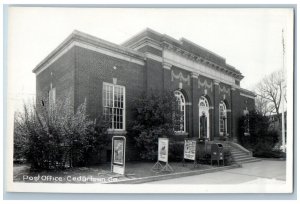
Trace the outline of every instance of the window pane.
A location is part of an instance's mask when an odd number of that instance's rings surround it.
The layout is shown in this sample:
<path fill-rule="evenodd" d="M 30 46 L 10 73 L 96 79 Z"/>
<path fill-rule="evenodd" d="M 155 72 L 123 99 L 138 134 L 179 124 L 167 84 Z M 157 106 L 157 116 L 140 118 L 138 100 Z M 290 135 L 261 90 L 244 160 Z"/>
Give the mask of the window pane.
<path fill-rule="evenodd" d="M 115 86 L 111 84 L 104 84 L 103 89 L 103 107 L 104 105 L 103 111 L 104 115 L 106 119 L 111 121 L 111 128 L 116 129 L 123 129 L 123 116 L 124 96 L 124 88 L 125 87 Z"/>

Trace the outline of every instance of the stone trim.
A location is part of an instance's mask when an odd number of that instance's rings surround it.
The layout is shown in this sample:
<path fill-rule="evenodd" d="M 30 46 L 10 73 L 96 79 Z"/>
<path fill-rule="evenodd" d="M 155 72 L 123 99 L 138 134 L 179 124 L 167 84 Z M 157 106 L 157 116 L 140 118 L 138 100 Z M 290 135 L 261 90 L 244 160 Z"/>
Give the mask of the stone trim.
<path fill-rule="evenodd" d="M 168 63 L 163 62 L 165 63 L 163 63 L 163 68 L 169 70 L 171 69 L 172 65 Z"/>
<path fill-rule="evenodd" d="M 160 48 L 159 42 L 156 41 L 148 37 L 144 37 L 142 38 L 136 42 L 134 43 L 129 46 L 128 47 L 135 50 L 139 49 L 146 46 L 149 46 L 161 51 L 164 49 L 161 46 Z"/>
<path fill-rule="evenodd" d="M 255 96 L 247 95 L 249 94 L 240 93 L 241 96 L 247 97 L 253 99 L 255 99 Z"/>
<path fill-rule="evenodd" d="M 198 78 L 200 74 L 195 72 L 192 72 L 191 75 L 192 78 L 198 79 Z"/>
<path fill-rule="evenodd" d="M 219 65 L 215 63 L 203 58 L 199 56 L 189 52 L 181 48 L 164 41 L 162 44 L 165 49 L 172 50 L 176 52 L 178 54 L 183 56 L 188 59 L 189 59 L 198 63 L 201 63 L 210 66 L 210 68 L 212 68 L 218 71 L 233 77 L 237 79 L 241 79 L 243 78 L 242 74 L 233 71 L 225 67 Z M 230 66 L 229 64 L 228 66 Z"/>
<path fill-rule="evenodd" d="M 145 56 L 148 58 L 159 62 L 163 62 L 163 61 L 162 57 L 160 57 L 154 54 L 147 52 L 146 51 Z"/>
<path fill-rule="evenodd" d="M 74 47 L 76 46 L 79 47 L 98 52 L 99 53 L 130 62 L 138 64 L 144 66 L 145 64 L 146 63 L 142 60 L 136 59 L 129 56 L 127 56 L 123 54 L 117 53 L 113 51 L 106 49 L 98 47 L 97 47 L 87 44 L 81 42 L 73 41 L 71 43 L 66 46 L 61 50 L 54 56 L 49 57 L 42 65 L 38 65 L 33 71 L 37 75 L 39 74 L 47 68 L 70 50 Z"/>
<path fill-rule="evenodd" d="M 64 41 L 33 69 L 33 73 L 39 74 L 40 72 L 44 70 L 63 55 L 75 46 L 81 47 L 98 52 L 104 54 L 124 60 L 141 65 L 145 65 L 144 58 L 145 60 L 145 55 L 134 50 L 117 45 L 101 39 L 81 32 L 74 30 L 71 35 L 67 37 Z"/>

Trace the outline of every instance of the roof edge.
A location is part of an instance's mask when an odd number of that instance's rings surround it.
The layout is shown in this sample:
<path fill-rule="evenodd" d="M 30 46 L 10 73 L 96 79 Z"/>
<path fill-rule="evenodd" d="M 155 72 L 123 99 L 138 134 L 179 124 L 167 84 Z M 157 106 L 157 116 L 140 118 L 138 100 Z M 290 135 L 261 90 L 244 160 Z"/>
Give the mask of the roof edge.
<path fill-rule="evenodd" d="M 106 48 L 110 49 L 115 50 L 117 49 L 121 51 L 126 52 L 130 55 L 132 55 L 137 58 L 143 59 L 145 58 L 144 54 L 129 48 L 121 46 L 117 44 L 109 42 L 99 38 L 82 32 L 77 30 L 74 30 L 70 35 L 42 60 L 31 72 L 35 73 L 46 63 L 51 59 L 57 55 L 59 51 L 63 49 L 70 43 L 74 41 L 85 41 L 88 43 L 92 43 L 92 44 L 100 46 L 101 45 Z"/>

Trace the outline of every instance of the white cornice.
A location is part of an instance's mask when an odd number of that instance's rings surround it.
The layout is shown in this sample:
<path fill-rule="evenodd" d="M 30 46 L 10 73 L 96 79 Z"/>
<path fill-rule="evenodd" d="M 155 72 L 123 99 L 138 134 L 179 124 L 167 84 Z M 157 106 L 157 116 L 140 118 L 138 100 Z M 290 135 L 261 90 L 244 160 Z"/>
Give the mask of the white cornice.
<path fill-rule="evenodd" d="M 216 72 L 218 71 L 213 70 L 214 72 L 210 71 L 213 69 L 202 64 L 188 59 L 174 53 L 170 51 L 165 50 L 163 53 L 163 61 L 173 65 L 191 72 L 199 73 L 197 74 L 222 82 L 226 84 L 233 85 L 235 86 L 235 82 L 233 77 L 219 73 Z"/>
<path fill-rule="evenodd" d="M 79 47 L 94 51 L 99 53 L 113 57 L 124 60 L 144 66 L 145 64 L 145 62 L 143 60 L 137 59 L 127 55 L 110 50 L 104 48 L 98 47 L 88 44 L 81 42 L 75 41 L 71 41 L 71 42 L 59 51 L 58 51 L 54 57 L 52 57 L 37 69 L 35 73 L 36 73 L 37 76 L 39 74 L 47 68 L 53 63 L 56 61 L 63 55 L 76 46 Z"/>
<path fill-rule="evenodd" d="M 198 63 L 206 64 L 210 66 L 209 68 L 217 71 L 227 75 L 235 78 L 236 79 L 240 80 L 244 77 L 242 75 L 227 68 L 222 66 L 203 58 L 202 57 L 185 50 L 181 48 L 171 44 L 168 42 L 164 41 L 161 45 L 165 48 L 164 51 L 167 50 L 173 51 L 179 55 L 180 55 L 187 59 L 194 61 Z M 224 59 L 223 57 L 222 59 Z"/>
<path fill-rule="evenodd" d="M 145 46 L 149 46 L 161 51 L 163 50 L 161 46 L 160 47 L 160 43 L 146 36 L 146 37 L 141 38 L 141 39 L 134 43 L 129 46 L 128 47 L 135 50 L 139 49 Z"/>
<path fill-rule="evenodd" d="M 89 49 L 93 49 L 104 54 L 111 54 L 117 58 L 126 59 L 132 62 L 138 62 L 138 64 L 144 64 L 140 62 L 143 61 L 146 56 L 142 53 L 138 52 L 129 48 L 123 47 L 119 45 L 109 42 L 88 34 L 80 32 L 75 30 L 54 50 L 32 70 L 35 73 L 40 72 L 40 69 L 44 69 L 52 63 L 54 58 L 56 60 L 74 46 L 74 42 L 78 43 L 79 46 L 86 45 L 83 47 L 89 47 Z"/>
<path fill-rule="evenodd" d="M 255 96 L 247 95 L 249 94 L 240 93 L 241 96 L 247 97 L 253 99 L 255 99 Z"/>
<path fill-rule="evenodd" d="M 159 62 L 163 62 L 163 61 L 162 57 L 160 57 L 154 54 L 147 52 L 145 54 L 146 57 Z"/>

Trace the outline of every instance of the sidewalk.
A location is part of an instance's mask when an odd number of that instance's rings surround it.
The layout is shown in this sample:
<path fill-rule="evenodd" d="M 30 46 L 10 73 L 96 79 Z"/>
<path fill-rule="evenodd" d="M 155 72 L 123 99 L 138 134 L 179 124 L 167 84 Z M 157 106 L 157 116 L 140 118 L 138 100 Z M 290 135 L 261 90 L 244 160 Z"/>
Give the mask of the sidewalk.
<path fill-rule="evenodd" d="M 185 176 L 197 175 L 212 172 L 235 168 L 239 167 L 238 165 L 224 166 L 219 167 L 201 164 L 195 168 L 192 163 L 187 163 L 184 167 L 181 162 L 175 162 L 169 163 L 174 171 L 172 172 L 162 172 L 158 173 L 151 171 L 152 166 L 156 163 L 153 162 L 127 162 L 126 165 L 126 175 L 121 175 L 110 172 L 110 164 L 105 164 L 97 166 L 77 168 L 55 171 L 48 171 L 34 172 L 30 171 L 29 166 L 25 165 L 18 165 L 14 166 L 14 182 L 48 183 L 77 183 L 81 184 L 86 183 L 106 183 L 125 184 L 142 183 L 173 178 L 177 178 Z"/>

